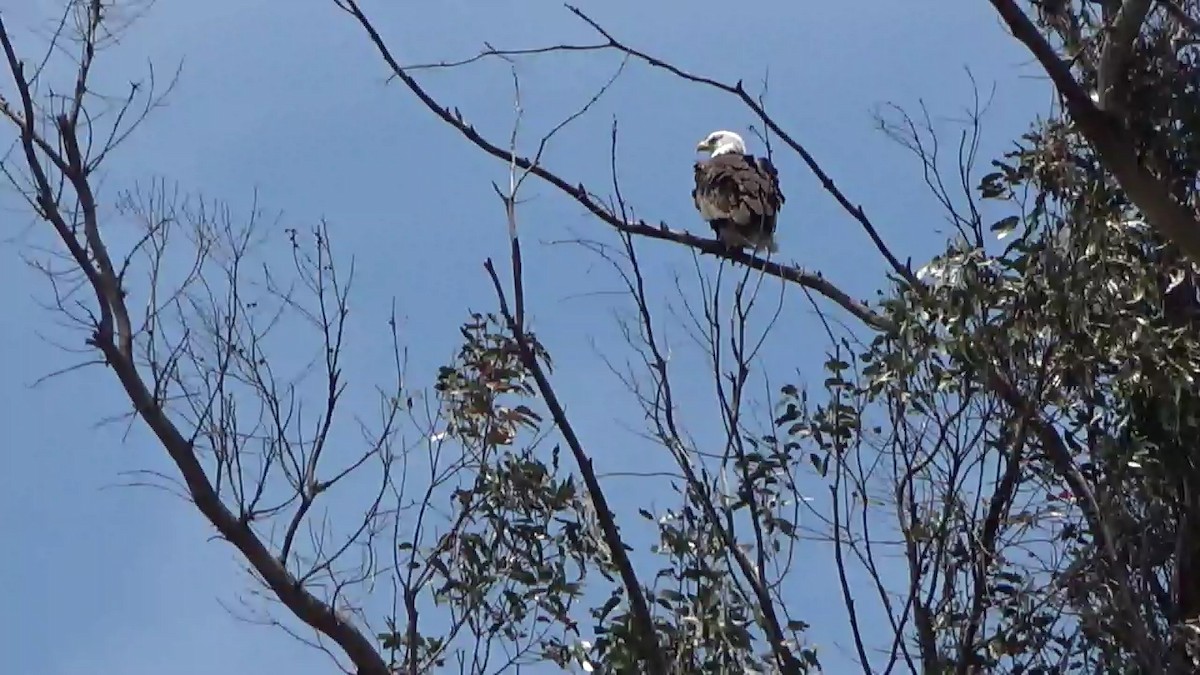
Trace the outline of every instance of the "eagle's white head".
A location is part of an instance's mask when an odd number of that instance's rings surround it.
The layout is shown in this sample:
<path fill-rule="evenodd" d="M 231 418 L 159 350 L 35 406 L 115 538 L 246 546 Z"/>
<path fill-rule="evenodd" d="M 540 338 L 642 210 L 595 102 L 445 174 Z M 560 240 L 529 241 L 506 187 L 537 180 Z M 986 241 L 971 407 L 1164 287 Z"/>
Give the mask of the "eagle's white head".
<path fill-rule="evenodd" d="M 711 157 L 729 153 L 746 154 L 746 146 L 741 136 L 734 132 L 726 130 L 719 130 L 711 133 L 697 145 L 696 152 L 710 152 Z"/>

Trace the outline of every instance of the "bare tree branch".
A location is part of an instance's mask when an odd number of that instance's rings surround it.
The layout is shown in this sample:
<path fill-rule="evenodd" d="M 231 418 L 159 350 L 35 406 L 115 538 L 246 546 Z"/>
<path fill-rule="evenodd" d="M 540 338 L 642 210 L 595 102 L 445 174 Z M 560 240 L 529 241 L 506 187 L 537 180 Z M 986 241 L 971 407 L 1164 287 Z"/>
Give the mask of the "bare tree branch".
<path fill-rule="evenodd" d="M 1119 103 L 1126 88 L 1124 83 L 1127 76 L 1128 64 L 1134 43 L 1151 8 L 1153 0 L 1124 0 L 1121 4 L 1116 16 L 1104 39 L 1098 65 L 1097 79 L 1098 108 L 1123 116 L 1120 111 L 1115 108 Z"/>
<path fill-rule="evenodd" d="M 222 501 L 197 456 L 196 449 L 164 409 L 162 398 L 148 385 L 136 363 L 133 346 L 134 332 L 120 276 L 108 254 L 89 177 L 92 168 L 86 156 L 80 120 L 86 116 L 87 81 L 105 10 L 101 0 L 89 0 L 84 8 L 84 56 L 78 65 L 76 82 L 68 110 L 54 117 L 55 140 L 44 137 L 35 126 L 38 114 L 24 66 L 12 45 L 7 27 L 0 18 L 0 40 L 19 99 L 20 113 L 3 104 L 4 115 L 16 124 L 29 170 L 33 174 L 39 212 L 52 226 L 93 289 L 100 314 L 89 342 L 103 353 L 137 412 L 153 432 L 180 471 L 192 502 L 226 540 L 235 546 L 276 595 L 296 617 L 337 643 L 363 675 L 392 675 L 371 640 L 333 607 L 310 593 L 251 529 L 249 522 L 234 514 Z M 74 190 L 83 216 L 83 242 L 78 239 L 62 210 L 43 165 L 46 160 L 59 171 Z"/>

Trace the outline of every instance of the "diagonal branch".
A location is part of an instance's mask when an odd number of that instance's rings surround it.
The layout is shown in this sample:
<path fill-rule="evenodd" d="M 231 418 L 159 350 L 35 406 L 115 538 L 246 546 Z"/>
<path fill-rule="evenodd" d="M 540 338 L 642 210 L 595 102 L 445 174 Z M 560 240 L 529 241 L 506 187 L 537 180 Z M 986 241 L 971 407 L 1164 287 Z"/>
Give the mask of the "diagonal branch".
<path fill-rule="evenodd" d="M 1108 111 L 1117 112 L 1116 106 L 1122 105 L 1129 60 L 1132 54 L 1132 47 L 1151 8 L 1152 0 L 1124 0 L 1103 42 L 1097 73 L 1097 89 L 1100 109 Z"/>
<path fill-rule="evenodd" d="M 638 642 L 640 655 L 652 674 L 665 675 L 669 670 L 658 646 L 652 617 L 644 594 L 593 466 L 592 460 L 584 450 L 549 379 L 546 375 L 528 338 L 509 307 L 493 262 L 488 258 L 485 266 L 497 294 L 502 316 L 516 339 L 523 363 L 532 375 L 558 428 L 576 460 L 590 497 L 593 501 L 605 542 L 620 573 L 629 601 L 631 610 L 638 624 Z M 514 253 L 519 256 L 519 244 L 513 239 Z"/>
<path fill-rule="evenodd" d="M 1025 423 L 1041 444 L 1041 448 L 1059 476 L 1067 485 L 1080 507 L 1089 526 L 1089 532 L 1102 552 L 1117 582 L 1113 597 L 1135 634 L 1136 644 L 1131 646 L 1142 666 L 1149 668 L 1155 663 L 1153 648 L 1149 639 L 1149 630 L 1130 593 L 1130 582 L 1126 568 L 1117 549 L 1116 538 L 1103 513 L 1096 495 L 1076 463 L 1073 453 L 1059 433 L 1004 374 L 993 365 L 989 365 L 988 385 Z"/>
<path fill-rule="evenodd" d="M 1042 65 L 1063 98 L 1067 109 L 1083 134 L 1095 149 L 1103 164 L 1114 177 L 1134 205 L 1141 211 L 1148 223 L 1161 234 L 1175 243 L 1194 262 L 1200 263 L 1200 224 L 1194 214 L 1174 200 L 1166 186 L 1139 162 L 1134 147 L 1125 137 L 1117 119 L 1098 108 L 1071 73 L 1070 68 L 1057 54 L 1028 17 L 1012 0 L 989 0 L 1009 27 L 1015 37 L 1023 43 Z"/>
<path fill-rule="evenodd" d="M 1011 446 L 1004 455 L 1005 469 L 1000 482 L 990 498 L 979 543 L 979 553 L 974 565 L 971 604 L 960 646 L 956 675 L 966 675 L 975 663 L 976 638 L 982 626 L 987 603 L 988 573 L 995 564 L 997 535 L 999 534 L 1001 522 L 1007 519 L 1019 484 L 1019 478 L 1024 458 L 1029 429 L 1029 410 L 1024 410 L 1014 415 L 1015 420 Z M 1050 363 L 1048 358 L 1043 363 Z"/>
<path fill-rule="evenodd" d="M 1157 0 L 1158 4 L 1164 7 L 1169 15 L 1190 32 L 1197 36 L 1200 36 L 1200 21 L 1190 15 L 1178 4 L 1173 0 Z"/>

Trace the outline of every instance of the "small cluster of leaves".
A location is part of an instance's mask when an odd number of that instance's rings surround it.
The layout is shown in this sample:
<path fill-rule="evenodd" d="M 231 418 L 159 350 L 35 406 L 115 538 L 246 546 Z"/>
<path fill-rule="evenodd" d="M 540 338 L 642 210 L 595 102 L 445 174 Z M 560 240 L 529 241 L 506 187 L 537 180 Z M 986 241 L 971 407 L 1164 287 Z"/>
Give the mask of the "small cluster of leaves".
<path fill-rule="evenodd" d="M 481 465 L 472 486 L 454 491 L 456 505 L 462 526 L 442 537 L 437 546 L 440 554 L 429 561 L 440 581 L 433 597 L 457 607 L 477 606 L 481 609 L 480 633 L 490 636 L 498 634 L 515 643 L 536 638 L 537 653 L 554 652 L 562 646 L 558 636 L 563 628 L 579 634 L 570 612 L 598 549 L 580 516 L 586 510 L 573 477 L 559 478 L 559 454 L 556 448 L 548 465 L 528 451 L 501 452 L 494 464 Z"/>
<path fill-rule="evenodd" d="M 862 430 L 862 404 L 870 392 L 845 378 L 846 371 L 857 369 L 836 354 L 826 360 L 824 367 L 829 374 L 823 384 L 829 398 L 828 403 L 810 408 L 807 391 L 790 384 L 781 388 L 778 406 L 780 414 L 773 420 L 783 440 L 780 454 L 785 458 L 799 456 L 805 442 L 814 443 L 818 451 L 808 452 L 807 461 L 819 476 L 827 476 L 831 458 L 840 456 L 855 445 Z M 843 340 L 840 350 L 850 351 L 850 345 Z"/>
<path fill-rule="evenodd" d="M 473 313 L 461 329 L 464 341 L 454 364 L 441 367 L 435 388 L 448 402 L 449 434 L 462 438 L 479 440 L 490 446 L 505 446 L 513 443 L 521 427 L 536 430 L 542 419 L 525 404 L 508 407 L 500 403 L 508 396 L 533 397 L 536 393 L 518 343 L 508 332 L 503 321 L 494 314 Z M 535 350 L 536 356 L 549 363 L 548 356 L 533 336 L 526 337 Z"/>
<path fill-rule="evenodd" d="M 670 561 L 655 574 L 653 587 L 646 589 L 647 599 L 659 609 L 656 627 L 659 642 L 674 672 L 772 672 L 775 657 L 763 648 L 758 601 L 747 595 L 745 586 L 734 581 L 740 575 L 728 553 L 728 543 L 714 530 L 708 515 L 696 505 L 713 497 L 708 494 L 686 502 L 678 511 L 669 510 L 657 517 L 647 510 L 640 510 L 641 517 L 658 525 L 659 542 L 652 551 Z M 626 646 L 635 639 L 632 616 L 625 612 L 614 612 L 621 604 L 623 593 L 617 588 L 605 604 L 592 612 L 597 624 L 595 652 L 604 665 L 595 672 L 620 673 L 636 670 L 637 658 Z M 816 653 L 812 648 L 800 647 L 795 653 L 805 671 L 818 668 Z M 798 621 L 790 623 L 784 628 L 798 639 L 808 625 Z M 732 516 L 729 505 L 720 512 Z"/>
<path fill-rule="evenodd" d="M 492 654 L 494 641 L 500 640 L 514 664 L 547 661 L 564 665 L 577 657 L 578 645 L 567 638 L 580 633 L 572 612 L 590 570 L 603 565 L 601 549 L 587 524 L 589 503 L 572 475 L 562 476 L 559 448 L 554 447 L 547 461 L 537 454 L 538 442 L 516 443 L 521 426 L 537 434 L 542 417 L 519 400 L 533 398 L 537 393 L 519 347 L 497 315 L 473 313 L 460 330 L 464 341 L 454 362 L 440 370 L 436 386 L 448 425 L 446 435 L 462 446 L 470 479 L 451 492 L 450 526 L 418 554 L 406 543 L 399 545 L 430 585 L 434 603 L 450 607 L 458 627 L 465 626 L 476 645 L 464 647 L 466 654 Z M 418 636 L 419 663 L 437 664 L 446 660 L 447 640 Z M 406 645 L 409 639 L 401 625 L 380 636 L 385 647 Z M 535 356 L 548 364 L 548 356 L 532 336 L 527 338 Z"/>

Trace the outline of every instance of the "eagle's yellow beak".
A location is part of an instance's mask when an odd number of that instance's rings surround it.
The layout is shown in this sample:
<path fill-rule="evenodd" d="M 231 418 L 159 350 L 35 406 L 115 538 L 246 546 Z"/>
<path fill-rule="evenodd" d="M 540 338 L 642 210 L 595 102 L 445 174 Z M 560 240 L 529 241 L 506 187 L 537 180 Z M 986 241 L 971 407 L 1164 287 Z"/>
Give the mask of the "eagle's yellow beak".
<path fill-rule="evenodd" d="M 711 142 L 706 139 L 700 142 L 696 147 L 696 152 L 705 151 L 709 151 L 713 148 Z"/>

